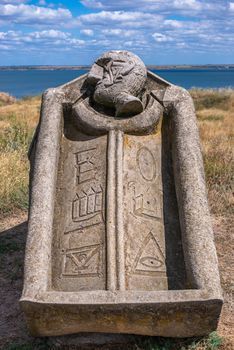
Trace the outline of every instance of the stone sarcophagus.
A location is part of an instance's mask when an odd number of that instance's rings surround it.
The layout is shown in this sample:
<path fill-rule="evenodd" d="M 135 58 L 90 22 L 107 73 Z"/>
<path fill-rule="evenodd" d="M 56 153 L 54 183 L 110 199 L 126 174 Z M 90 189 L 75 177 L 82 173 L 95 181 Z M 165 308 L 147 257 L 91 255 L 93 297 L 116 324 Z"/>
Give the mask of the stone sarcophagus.
<path fill-rule="evenodd" d="M 127 333 L 176 337 L 182 337 L 207 334 L 216 328 L 222 305 L 222 299 L 216 255 L 207 201 L 199 139 L 193 103 L 188 92 L 147 71 L 143 63 L 137 56 L 125 51 L 111 51 L 100 57 L 92 67 L 89 73 L 58 88 L 46 91 L 43 96 L 40 122 L 30 151 L 31 171 L 29 227 L 25 263 L 24 288 L 21 303 L 32 334 L 45 336 L 84 332 Z"/>

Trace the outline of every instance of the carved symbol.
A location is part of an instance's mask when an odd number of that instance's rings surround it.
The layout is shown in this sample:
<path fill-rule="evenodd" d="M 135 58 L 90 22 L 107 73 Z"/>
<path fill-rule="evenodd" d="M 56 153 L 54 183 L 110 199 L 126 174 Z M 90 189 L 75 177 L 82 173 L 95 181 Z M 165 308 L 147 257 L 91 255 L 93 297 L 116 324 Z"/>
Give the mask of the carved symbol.
<path fill-rule="evenodd" d="M 96 244 L 94 245 L 86 246 L 77 248 L 69 249 L 65 249 L 64 255 L 62 273 L 63 276 L 74 277 L 95 277 L 100 275 L 101 263 L 102 244 Z"/>
<path fill-rule="evenodd" d="M 135 260 L 133 270 L 133 274 L 147 275 L 151 276 L 161 274 L 166 272 L 165 259 L 164 255 L 161 248 L 159 244 L 152 233 L 151 231 L 146 237 L 142 244 L 141 248 L 140 248 Z"/>
<path fill-rule="evenodd" d="M 122 81 L 124 76 L 128 75 L 133 69 L 136 63 L 132 62 L 127 62 L 123 60 L 119 59 L 120 60 L 110 60 L 108 63 L 104 64 L 100 62 L 99 64 L 101 64 L 104 70 L 103 76 L 103 80 L 105 84 L 105 87 L 108 87 L 114 84 L 118 83 Z"/>
<path fill-rule="evenodd" d="M 149 187 L 145 193 L 136 194 L 136 186 L 135 182 L 130 182 L 128 185 L 129 189 L 133 189 L 132 203 L 131 214 L 135 216 L 136 217 L 142 217 L 154 219 L 160 221 L 162 220 L 161 205 L 161 198 L 162 194 L 160 193 L 158 194 L 158 198 L 155 198 L 153 194 L 152 195 L 152 191 Z"/>
<path fill-rule="evenodd" d="M 155 178 L 156 174 L 156 167 L 155 160 L 152 153 L 148 148 L 144 147 L 143 147 L 137 151 L 137 163 L 141 174 L 143 178 L 147 181 L 151 181 Z"/>
<path fill-rule="evenodd" d="M 94 179 L 96 174 L 95 159 L 96 152 L 96 148 L 92 148 L 92 149 L 85 150 L 75 153 L 77 166 L 78 166 L 77 171 L 77 180 L 78 184 Z"/>
<path fill-rule="evenodd" d="M 78 225 L 74 227 L 74 230 L 78 230 L 83 228 L 101 223 L 103 220 L 102 216 L 103 198 L 103 191 L 100 185 L 95 186 L 93 185 L 86 191 L 82 190 L 81 192 L 77 193 L 72 203 L 72 221 L 78 224 Z M 70 230 L 64 233 L 72 232 Z"/>

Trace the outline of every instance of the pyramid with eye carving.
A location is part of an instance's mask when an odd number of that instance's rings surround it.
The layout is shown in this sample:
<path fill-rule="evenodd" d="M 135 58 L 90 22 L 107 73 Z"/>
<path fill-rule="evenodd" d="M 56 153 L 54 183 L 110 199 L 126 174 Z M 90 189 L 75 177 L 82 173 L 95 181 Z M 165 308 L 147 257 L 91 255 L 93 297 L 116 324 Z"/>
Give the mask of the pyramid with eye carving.
<path fill-rule="evenodd" d="M 162 273 L 165 273 L 166 269 L 165 262 L 165 257 L 163 253 L 162 249 L 154 236 L 152 232 L 150 232 L 146 237 L 141 246 L 135 260 L 134 270 L 133 271 L 135 274 L 146 275 L 150 276 L 155 275 Z"/>

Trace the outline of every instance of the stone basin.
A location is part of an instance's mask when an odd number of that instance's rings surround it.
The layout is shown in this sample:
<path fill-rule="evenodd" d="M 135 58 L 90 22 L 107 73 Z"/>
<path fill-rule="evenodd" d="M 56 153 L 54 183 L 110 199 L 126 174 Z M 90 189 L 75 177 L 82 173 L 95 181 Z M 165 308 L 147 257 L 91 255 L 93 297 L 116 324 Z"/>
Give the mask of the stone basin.
<path fill-rule="evenodd" d="M 48 336 L 87 332 L 124 333 L 178 337 L 201 336 L 216 329 L 222 305 L 222 299 L 217 262 L 206 192 L 202 159 L 198 132 L 192 99 L 187 91 L 168 82 L 148 71 L 147 76 L 147 88 L 149 92 L 144 102 L 145 108 L 143 112 L 132 117 L 118 118 L 96 106 L 85 92 L 86 75 L 57 88 L 47 90 L 43 95 L 40 122 L 30 150 L 31 170 L 29 225 L 25 264 L 24 290 L 20 301 L 31 333 L 36 336 Z"/>

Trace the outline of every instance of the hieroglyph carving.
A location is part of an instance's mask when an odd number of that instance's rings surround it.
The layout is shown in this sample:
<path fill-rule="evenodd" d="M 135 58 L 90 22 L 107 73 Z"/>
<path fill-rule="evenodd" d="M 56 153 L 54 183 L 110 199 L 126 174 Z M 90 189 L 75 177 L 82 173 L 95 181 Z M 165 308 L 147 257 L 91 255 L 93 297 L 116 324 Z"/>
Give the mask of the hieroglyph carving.
<path fill-rule="evenodd" d="M 91 148 L 85 149 L 74 153 L 75 157 L 76 180 L 74 197 L 71 201 L 70 219 L 66 229 L 65 234 L 80 230 L 87 227 L 99 224 L 103 221 L 103 189 L 98 179 L 97 154 L 98 150 L 96 146 Z"/>
<path fill-rule="evenodd" d="M 67 249 L 63 249 L 62 252 L 64 256 L 63 261 L 62 275 L 72 277 L 94 277 L 100 275 L 101 266 L 100 262 L 101 262 L 102 247 L 100 243 L 92 245 L 77 248 Z"/>
<path fill-rule="evenodd" d="M 147 147 L 143 147 L 139 149 L 137 153 L 137 164 L 141 174 L 143 178 L 147 181 L 153 181 L 156 175 L 156 164 L 152 153 Z"/>
<path fill-rule="evenodd" d="M 96 148 L 93 148 L 89 149 L 80 151 L 75 154 L 76 158 L 77 166 L 77 182 L 78 184 L 94 179 L 97 171 L 95 164 Z"/>
<path fill-rule="evenodd" d="M 165 258 L 163 250 L 160 246 L 160 244 L 157 240 L 151 231 L 146 237 L 141 246 L 136 257 L 134 264 L 133 273 L 143 275 L 156 276 L 166 272 L 165 262 Z"/>
<path fill-rule="evenodd" d="M 152 193 L 152 190 L 150 186 L 146 191 L 137 193 L 136 187 L 137 187 L 135 182 L 130 182 L 128 185 L 129 190 L 131 191 L 132 197 L 132 205 L 130 209 L 130 213 L 134 216 L 143 217 L 160 221 L 162 220 L 161 209 L 162 192 L 155 193 Z"/>
<path fill-rule="evenodd" d="M 87 191 L 82 190 L 81 192 L 77 193 L 72 203 L 72 218 L 73 222 L 81 223 L 81 228 L 89 226 L 100 223 L 102 220 L 102 212 L 103 192 L 102 188 L 99 184 L 98 186 L 90 186 Z M 77 229 L 80 227 L 78 225 Z"/>
<path fill-rule="evenodd" d="M 105 191 L 106 180 L 105 175 L 106 170 L 105 166 L 106 156 L 106 137 L 101 137 L 97 140 L 83 135 L 79 135 L 80 139 L 75 142 L 72 140 L 63 140 L 67 143 L 64 148 L 69 151 L 65 158 L 64 165 L 64 177 L 66 181 L 62 198 L 67 198 L 64 202 L 65 220 L 64 230 L 61 226 L 60 244 L 59 245 L 57 263 L 59 273 L 55 274 L 54 282 L 57 289 L 65 291 L 74 290 L 78 291 L 85 290 L 101 289 L 105 288 Z M 79 283 L 74 282 L 79 277 Z"/>

